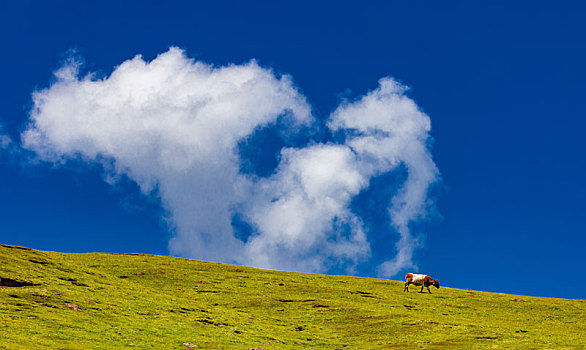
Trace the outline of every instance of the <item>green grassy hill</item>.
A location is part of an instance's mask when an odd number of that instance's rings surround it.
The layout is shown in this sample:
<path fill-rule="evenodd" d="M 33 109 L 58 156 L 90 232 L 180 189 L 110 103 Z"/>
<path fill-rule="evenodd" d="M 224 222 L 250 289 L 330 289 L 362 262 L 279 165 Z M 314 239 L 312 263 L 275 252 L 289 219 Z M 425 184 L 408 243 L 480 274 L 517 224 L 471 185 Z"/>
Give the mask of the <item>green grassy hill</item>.
<path fill-rule="evenodd" d="M 420 293 L 412 286 L 409 293 L 403 292 L 402 281 L 279 272 L 169 257 L 129 254 L 64 254 L 3 245 L 0 249 L 0 275 L 5 283 L 14 280 L 30 282 L 32 286 L 0 287 L 0 349 L 89 349 L 93 348 L 208 349 L 353 349 L 528 348 L 586 348 L 586 304 L 584 300 L 573 300 L 527 297 L 448 288 L 432 289 L 432 294 Z"/>

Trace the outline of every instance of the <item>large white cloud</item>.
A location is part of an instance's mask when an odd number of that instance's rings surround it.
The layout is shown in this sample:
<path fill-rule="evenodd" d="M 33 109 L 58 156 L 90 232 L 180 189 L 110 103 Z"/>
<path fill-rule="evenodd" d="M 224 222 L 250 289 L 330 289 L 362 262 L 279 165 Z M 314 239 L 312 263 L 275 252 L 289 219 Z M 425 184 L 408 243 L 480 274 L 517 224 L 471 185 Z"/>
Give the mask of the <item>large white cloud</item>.
<path fill-rule="evenodd" d="M 78 159 L 88 162 L 102 162 L 109 178 L 124 176 L 134 180 L 146 194 L 156 188 L 169 217 L 173 234 L 169 247 L 174 254 L 200 259 L 248 264 L 261 267 L 323 272 L 334 266 L 343 267 L 350 272 L 359 263 L 369 258 L 371 249 L 363 223 L 350 209 L 351 200 L 368 186 L 371 178 L 405 165 L 408 172 L 407 179 L 396 195 L 389 199 L 389 211 L 394 227 L 401 235 L 396 252 L 388 252 L 391 259 L 382 265 L 380 270 L 383 275 L 393 275 L 402 268 L 413 266 L 412 255 L 415 244 L 408 225 L 424 213 L 428 186 L 436 179 L 437 171 L 426 146 L 430 125 L 429 119 L 404 92 L 404 88 L 391 79 L 381 79 L 379 88 L 354 102 L 343 102 L 327 121 L 330 131 L 347 135 L 343 144 L 311 144 L 301 148 L 282 148 L 280 162 L 273 175 L 263 178 L 241 172 L 238 144 L 262 128 L 284 120 L 292 133 L 300 125 L 312 125 L 311 108 L 287 76 L 280 76 L 252 61 L 246 64 L 216 67 L 187 58 L 180 49 L 172 48 L 148 63 L 139 56 L 124 62 L 107 77 L 98 79 L 91 75 L 79 77 L 79 63 L 71 60 L 55 73 L 56 81 L 49 88 L 34 93 L 29 125 L 22 135 L 23 147 L 35 152 L 40 159 L 57 163 Z M 245 242 L 235 237 L 232 220 L 237 214 L 251 226 L 252 234 Z"/>
<path fill-rule="evenodd" d="M 175 230 L 170 246 L 173 252 L 203 259 L 223 261 L 235 261 L 243 242 L 233 237 L 231 225 L 232 206 L 246 199 L 252 182 L 239 173 L 239 160 L 236 148 L 238 141 L 252 134 L 255 129 L 275 122 L 279 116 L 287 114 L 296 122 L 307 123 L 311 121 L 310 108 L 286 76 L 278 78 L 269 70 L 259 67 L 255 62 L 218 68 L 186 58 L 181 50 L 173 48 L 148 63 L 138 56 L 119 65 L 109 77 L 97 80 L 89 76 L 78 78 L 77 63 L 70 62 L 56 73 L 57 81 L 49 88 L 33 94 L 34 106 L 30 116 L 31 124 L 22 136 L 24 147 L 35 151 L 43 159 L 54 161 L 78 157 L 91 161 L 101 160 L 112 161 L 114 174 L 123 174 L 137 182 L 146 193 L 157 186 L 163 205 L 168 211 Z"/>

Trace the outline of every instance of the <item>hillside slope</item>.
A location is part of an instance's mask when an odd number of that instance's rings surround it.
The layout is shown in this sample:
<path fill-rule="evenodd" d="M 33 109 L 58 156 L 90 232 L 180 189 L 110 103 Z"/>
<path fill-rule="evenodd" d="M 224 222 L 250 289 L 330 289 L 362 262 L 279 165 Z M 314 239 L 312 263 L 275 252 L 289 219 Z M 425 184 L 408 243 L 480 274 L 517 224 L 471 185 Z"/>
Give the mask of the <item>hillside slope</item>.
<path fill-rule="evenodd" d="M 32 286 L 0 287 L 0 349 L 82 349 L 95 348 L 178 349 L 191 348 L 206 349 L 291 349 L 486 348 L 578 348 L 586 346 L 586 303 L 582 300 L 525 297 L 447 288 L 432 289 L 432 294 L 420 293 L 412 286 L 409 293 L 404 293 L 401 281 L 279 272 L 169 257 L 128 254 L 68 254 L 38 251 L 0 244 L 0 274 L 5 284 L 11 280 L 31 282 Z"/>

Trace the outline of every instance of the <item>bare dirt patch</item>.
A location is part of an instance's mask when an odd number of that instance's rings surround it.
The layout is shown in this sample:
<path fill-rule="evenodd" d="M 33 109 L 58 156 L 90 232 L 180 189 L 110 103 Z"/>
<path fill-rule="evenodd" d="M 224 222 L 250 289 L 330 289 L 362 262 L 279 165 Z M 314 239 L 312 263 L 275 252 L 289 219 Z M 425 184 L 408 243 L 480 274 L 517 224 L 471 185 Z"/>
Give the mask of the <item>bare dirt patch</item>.
<path fill-rule="evenodd" d="M 65 303 L 65 306 L 71 309 L 71 310 L 78 311 L 82 311 L 82 309 L 77 305 L 73 303 Z"/>

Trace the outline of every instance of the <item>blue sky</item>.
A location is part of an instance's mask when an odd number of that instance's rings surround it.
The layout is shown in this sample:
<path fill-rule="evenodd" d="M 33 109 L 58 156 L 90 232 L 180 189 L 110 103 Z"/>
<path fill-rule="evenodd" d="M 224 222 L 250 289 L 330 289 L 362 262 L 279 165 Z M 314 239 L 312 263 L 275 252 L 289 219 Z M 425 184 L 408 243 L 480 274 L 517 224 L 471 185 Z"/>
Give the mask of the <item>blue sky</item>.
<path fill-rule="evenodd" d="M 118 66 L 139 54 L 149 63 L 174 46 L 183 50 L 183 57 L 219 67 L 228 65 L 263 76 L 258 96 L 272 96 L 276 110 L 266 110 L 272 119 L 296 107 L 296 126 L 274 119 L 268 127 L 236 140 L 241 163 L 240 173 L 255 176 L 250 192 L 231 200 L 235 209 L 228 225 L 243 242 L 260 233 L 268 238 L 250 249 L 250 264 L 263 265 L 263 243 L 278 250 L 281 245 L 269 245 L 274 222 L 258 215 L 278 201 L 264 200 L 283 191 L 294 171 L 316 173 L 307 159 L 334 159 L 344 173 L 334 179 L 349 179 L 339 187 L 352 198 L 333 197 L 340 206 L 323 224 L 331 228 L 314 233 L 323 239 L 302 257 L 283 251 L 290 266 L 311 260 L 331 273 L 352 273 L 364 276 L 380 276 L 380 265 L 395 258 L 399 234 L 388 213 L 391 202 L 408 178 L 406 165 L 379 166 L 377 174 L 366 172 L 364 160 L 352 145 L 352 130 L 368 133 L 359 122 L 347 122 L 336 132 L 327 126 L 350 115 L 370 92 L 415 102 L 431 122 L 431 132 L 418 128 L 438 171 L 425 200 L 426 220 L 409 220 L 409 234 L 421 241 L 410 259 L 419 271 L 440 279 L 447 286 L 526 295 L 583 298 L 586 281 L 559 276 L 580 276 L 586 265 L 583 255 L 586 229 L 582 214 L 586 192 L 584 181 L 586 140 L 583 102 L 586 54 L 584 17 L 586 8 L 579 2 L 430 1 L 344 2 L 317 5 L 310 2 L 293 2 L 289 5 L 261 2 L 186 3 L 180 2 L 45 2 L 0 3 L 1 134 L 13 141 L 0 152 L 0 242 L 63 252 L 109 251 L 198 256 L 197 245 L 190 240 L 203 232 L 227 229 L 214 220 L 207 229 L 189 222 L 192 205 L 182 206 L 182 194 L 204 204 L 210 187 L 197 190 L 194 184 L 178 184 L 206 174 L 192 171 L 178 181 L 175 173 L 157 174 L 158 164 L 149 164 L 144 176 L 166 184 L 152 192 L 140 187 L 137 172 L 104 170 L 103 165 L 124 164 L 120 152 L 91 158 L 88 148 L 58 148 L 56 139 L 23 147 L 22 133 L 31 128 L 34 91 L 53 91 L 59 80 L 53 75 L 72 55 L 82 62 L 80 77 L 92 71 L 98 79 L 107 79 Z M 386 94 L 380 78 L 391 77 L 411 90 Z M 342 260 L 342 246 L 324 243 L 345 239 L 357 249 L 351 259 Z M 44 106 L 39 113 L 61 130 L 70 126 Z M 66 115 L 78 113 L 55 93 L 47 96 Z M 325 216 L 309 220 L 307 210 L 290 219 L 316 227 Z M 57 164 L 40 155 L 49 148 L 69 160 Z M 227 261 L 241 248 L 236 248 L 208 258 Z M 128 169 L 145 169 L 139 158 L 131 158 Z M 279 88 L 304 102 L 271 94 Z M 303 184 L 286 189 L 291 196 L 308 187 Z M 313 236 L 294 236 L 295 247 Z M 311 108 L 311 123 L 304 119 L 303 106 Z M 391 278 L 398 279 L 412 268 L 407 265 Z M 252 58 L 258 62 L 257 69 L 246 65 Z M 180 236 L 178 244 L 170 249 L 169 241 Z M 352 236 L 362 229 L 366 240 Z M 281 149 L 300 150 L 283 156 Z M 291 85 L 280 78 L 291 76 Z M 250 99 L 250 91 L 239 92 Z M 214 152 L 225 144 L 214 144 Z M 246 126 L 236 124 L 235 132 Z M 49 133 L 38 125 L 36 131 Z"/>

